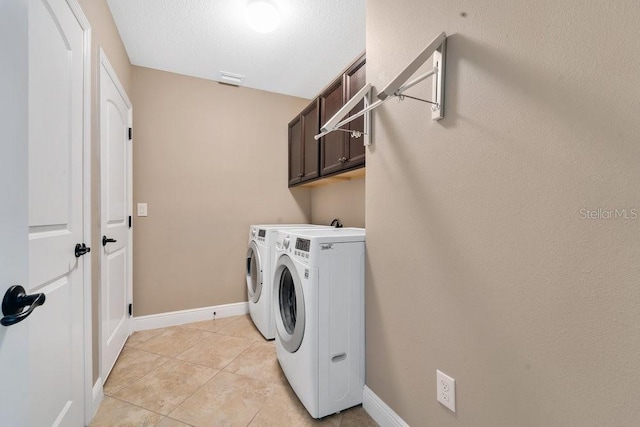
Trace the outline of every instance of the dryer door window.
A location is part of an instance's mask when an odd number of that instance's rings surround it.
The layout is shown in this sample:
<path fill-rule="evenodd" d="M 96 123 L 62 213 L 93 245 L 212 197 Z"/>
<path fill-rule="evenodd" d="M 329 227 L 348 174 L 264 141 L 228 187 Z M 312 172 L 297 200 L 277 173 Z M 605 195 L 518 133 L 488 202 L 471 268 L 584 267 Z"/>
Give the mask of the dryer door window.
<path fill-rule="evenodd" d="M 274 303 L 276 316 L 276 328 L 280 342 L 286 350 L 292 353 L 297 351 L 303 341 L 305 326 L 305 305 L 302 284 L 291 258 L 284 254 L 278 261 L 275 275 L 276 287 L 274 294 Z"/>
<path fill-rule="evenodd" d="M 263 277 L 262 279 L 262 271 L 260 253 L 255 242 L 252 241 L 247 251 L 246 264 L 246 279 L 248 295 L 249 300 L 255 303 L 259 300 L 261 294 Z"/>

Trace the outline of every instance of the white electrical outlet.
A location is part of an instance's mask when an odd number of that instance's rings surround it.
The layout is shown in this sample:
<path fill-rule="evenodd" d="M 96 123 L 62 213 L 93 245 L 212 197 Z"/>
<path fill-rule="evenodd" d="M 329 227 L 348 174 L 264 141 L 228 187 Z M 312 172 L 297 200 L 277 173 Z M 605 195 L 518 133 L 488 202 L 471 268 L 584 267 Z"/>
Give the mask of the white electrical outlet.
<path fill-rule="evenodd" d="M 137 216 L 140 217 L 147 217 L 148 213 L 147 208 L 147 203 L 138 203 L 137 206 Z"/>
<path fill-rule="evenodd" d="M 437 369 L 437 400 L 453 412 L 456 412 L 455 399 L 455 380 Z"/>

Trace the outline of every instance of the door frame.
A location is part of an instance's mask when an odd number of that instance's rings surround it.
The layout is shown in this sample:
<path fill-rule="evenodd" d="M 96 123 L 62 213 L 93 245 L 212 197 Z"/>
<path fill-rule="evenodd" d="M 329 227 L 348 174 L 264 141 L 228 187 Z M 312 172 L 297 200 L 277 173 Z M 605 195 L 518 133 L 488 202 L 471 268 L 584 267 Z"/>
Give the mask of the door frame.
<path fill-rule="evenodd" d="M 65 0 L 83 30 L 83 61 L 84 65 L 83 86 L 83 214 L 83 241 L 90 245 L 92 241 L 91 176 L 92 178 L 91 161 L 92 156 L 91 119 L 91 64 L 92 42 L 92 30 L 91 25 L 77 0 Z M 84 376 L 84 412 L 85 422 L 87 426 L 93 418 L 97 409 L 93 391 L 93 351 L 92 338 L 93 334 L 92 315 L 92 256 L 83 256 L 84 270 L 83 276 L 84 304 Z"/>
<path fill-rule="evenodd" d="M 99 52 L 98 89 L 98 95 L 99 111 L 102 101 L 100 91 L 101 68 L 103 67 L 110 78 L 113 82 L 128 108 L 128 126 L 132 128 L 132 114 L 133 106 L 126 92 L 108 58 L 101 46 Z M 99 279 L 99 289 L 98 320 L 99 362 L 98 364 L 99 376 L 98 382 L 104 382 L 106 373 L 102 372 L 103 343 L 102 324 L 102 309 L 101 311 L 103 283 L 102 284 L 102 273 Z M 127 260 L 127 266 L 128 272 L 126 297 L 131 305 L 133 302 L 133 294 L 132 290 L 133 276 L 133 226 L 128 229 L 127 236 L 129 250 Z M 127 155 L 127 167 L 128 215 L 133 219 L 132 153 L 132 146 L 133 140 L 128 140 Z M 101 171 L 100 180 L 100 198 L 99 202 L 100 222 L 100 235 L 102 236 L 104 232 L 103 228 L 102 205 L 103 171 Z M 99 260 L 100 265 L 102 269 L 102 254 L 100 251 Z M 131 334 L 131 322 L 128 323 L 128 333 Z M 100 158 L 102 162 L 102 144 L 100 150 Z"/>

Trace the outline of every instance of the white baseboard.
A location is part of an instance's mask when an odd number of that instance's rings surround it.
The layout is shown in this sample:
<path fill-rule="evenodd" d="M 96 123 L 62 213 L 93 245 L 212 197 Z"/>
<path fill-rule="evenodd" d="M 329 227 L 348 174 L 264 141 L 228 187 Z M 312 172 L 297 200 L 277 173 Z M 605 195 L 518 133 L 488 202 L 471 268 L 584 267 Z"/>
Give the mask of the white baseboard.
<path fill-rule="evenodd" d="M 369 388 L 365 384 L 363 394 L 363 407 L 368 414 L 382 427 L 409 427 L 409 425 Z"/>
<path fill-rule="evenodd" d="M 213 320 L 213 312 L 216 312 L 216 318 L 221 318 L 249 314 L 248 302 L 237 303 L 193 309 L 135 317 L 131 319 L 131 332 L 182 325 L 189 323 L 209 320 Z"/>
<path fill-rule="evenodd" d="M 91 420 L 94 418 L 104 397 L 103 382 L 102 378 L 99 377 L 94 385 L 92 389 L 92 399 L 91 406 L 92 404 L 91 415 Z"/>

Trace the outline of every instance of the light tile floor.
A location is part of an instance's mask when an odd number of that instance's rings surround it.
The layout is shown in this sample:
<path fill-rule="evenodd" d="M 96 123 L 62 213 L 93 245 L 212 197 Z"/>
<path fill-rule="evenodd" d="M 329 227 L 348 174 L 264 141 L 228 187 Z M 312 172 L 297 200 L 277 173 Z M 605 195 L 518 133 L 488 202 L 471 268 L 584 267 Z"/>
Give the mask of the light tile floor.
<path fill-rule="evenodd" d="M 277 360 L 274 342 L 265 340 L 252 323 L 249 316 L 239 316 L 133 333 L 128 340 L 104 387 L 105 397 L 91 426 L 95 427 L 144 426 L 170 427 L 257 426 L 296 426 L 368 427 L 377 425 L 360 406 L 317 420 L 312 419 L 288 384 Z"/>

